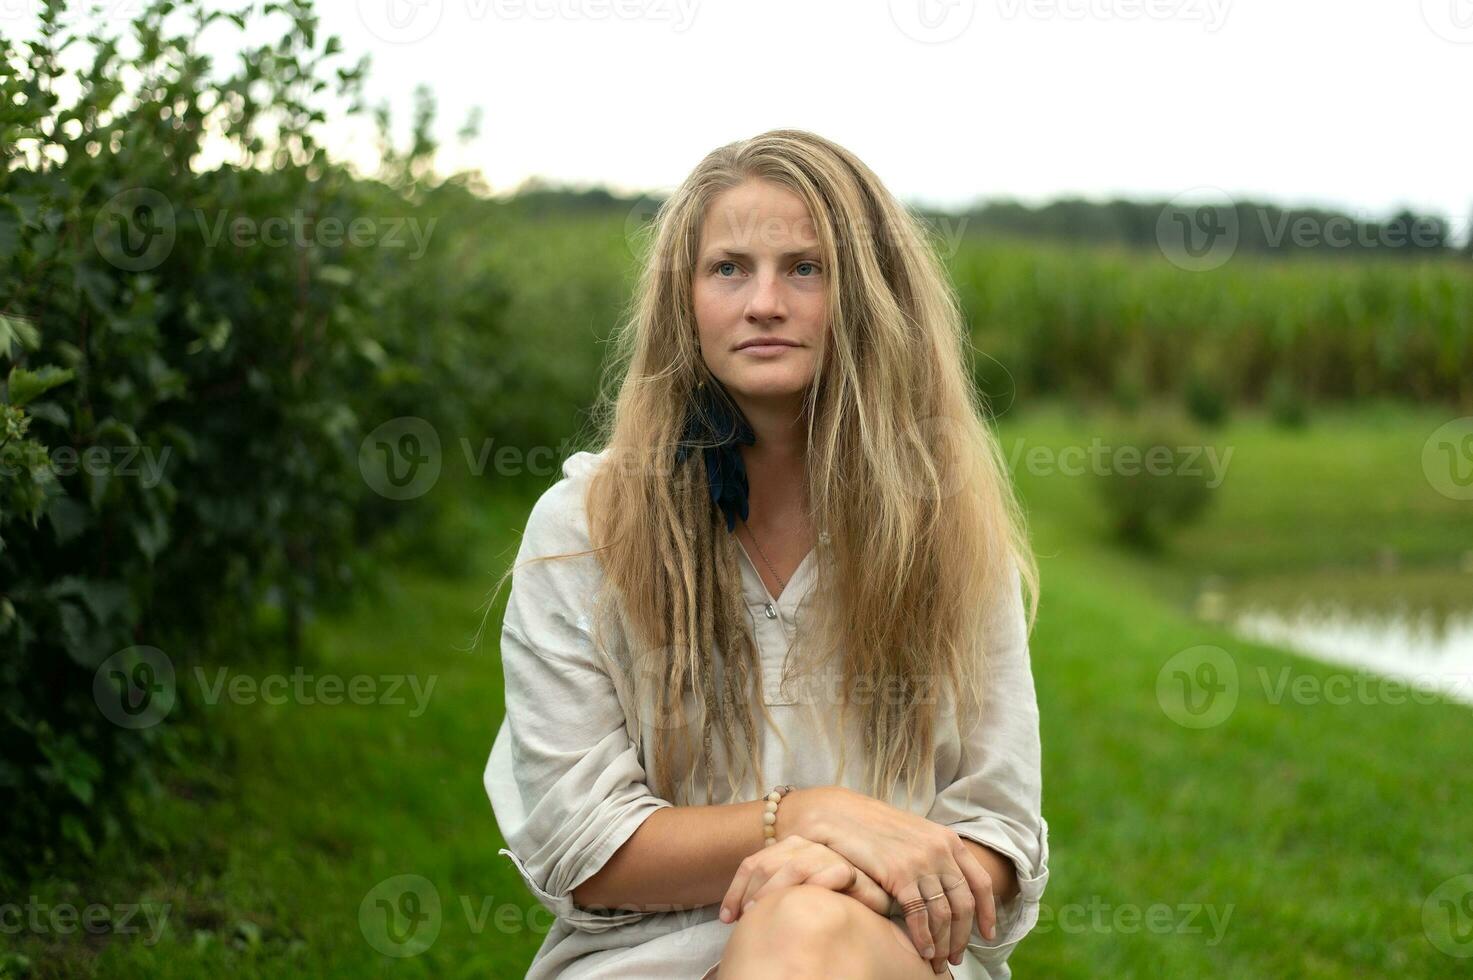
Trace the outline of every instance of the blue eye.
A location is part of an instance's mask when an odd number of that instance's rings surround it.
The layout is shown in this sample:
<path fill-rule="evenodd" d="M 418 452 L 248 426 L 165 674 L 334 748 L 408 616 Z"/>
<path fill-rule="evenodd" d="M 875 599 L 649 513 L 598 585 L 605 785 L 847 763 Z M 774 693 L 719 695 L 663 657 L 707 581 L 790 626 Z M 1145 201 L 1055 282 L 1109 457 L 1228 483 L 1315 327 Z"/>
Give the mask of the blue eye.
<path fill-rule="evenodd" d="M 722 268 L 728 266 L 734 266 L 734 263 L 730 261 L 721 261 L 713 268 L 719 275 Z"/>
<path fill-rule="evenodd" d="M 814 274 L 818 274 L 818 268 L 815 262 L 805 261 L 799 263 L 799 264 L 796 268 L 807 266 L 813 268 Z"/>

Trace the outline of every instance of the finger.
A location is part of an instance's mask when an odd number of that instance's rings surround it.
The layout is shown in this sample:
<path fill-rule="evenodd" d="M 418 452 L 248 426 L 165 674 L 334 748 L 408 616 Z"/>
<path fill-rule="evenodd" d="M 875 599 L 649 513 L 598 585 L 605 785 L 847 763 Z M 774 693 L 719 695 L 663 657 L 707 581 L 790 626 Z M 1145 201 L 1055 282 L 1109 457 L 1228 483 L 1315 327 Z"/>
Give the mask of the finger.
<path fill-rule="evenodd" d="M 922 898 L 927 900 L 928 922 L 936 953 L 932 959 L 933 972 L 942 972 L 941 963 L 951 955 L 951 913 L 945 887 L 937 874 L 925 874 L 918 879 L 919 890 Z"/>
<path fill-rule="evenodd" d="M 743 913 L 749 904 L 784 887 L 788 887 L 814 880 L 799 861 L 789 861 L 754 889 L 750 888 L 742 903 Z M 842 880 L 847 880 L 846 874 Z"/>
<path fill-rule="evenodd" d="M 773 869 L 767 863 L 758 863 L 747 877 L 743 893 L 737 898 L 733 905 L 733 912 L 734 920 L 739 920 L 746 910 L 754 900 L 756 893 L 776 874 L 781 873 L 786 864 Z"/>
<path fill-rule="evenodd" d="M 962 874 L 958 873 L 955 877 L 949 875 L 943 876 L 950 881 L 946 885 L 950 909 L 949 936 L 947 961 L 958 966 L 969 939 L 975 912 L 975 902 L 966 879 Z"/>
<path fill-rule="evenodd" d="M 913 881 L 900 889 L 896 896 L 902 907 L 911 909 L 904 916 L 908 933 L 917 951 L 924 959 L 931 960 L 935 957 L 935 945 L 930 929 L 930 917 L 917 884 Z"/>
<path fill-rule="evenodd" d="M 747 881 L 756 865 L 759 856 L 754 854 L 743 860 L 739 866 L 722 900 L 719 916 L 722 922 L 734 922 L 741 907 L 740 900 L 746 891 Z"/>
<path fill-rule="evenodd" d="M 989 873 L 958 835 L 956 839 L 955 852 L 958 865 L 965 876 L 975 899 L 976 920 L 981 934 L 990 942 L 995 939 L 996 907 L 992 882 Z"/>
<path fill-rule="evenodd" d="M 801 882 L 817 885 L 839 893 L 850 892 L 857 882 L 858 871 L 853 866 L 842 860 L 834 860 L 823 862 L 807 871 Z"/>
<path fill-rule="evenodd" d="M 894 903 L 891 895 L 861 870 L 853 868 L 855 881 L 846 892 L 859 900 L 877 913 L 888 918 L 894 910 Z"/>

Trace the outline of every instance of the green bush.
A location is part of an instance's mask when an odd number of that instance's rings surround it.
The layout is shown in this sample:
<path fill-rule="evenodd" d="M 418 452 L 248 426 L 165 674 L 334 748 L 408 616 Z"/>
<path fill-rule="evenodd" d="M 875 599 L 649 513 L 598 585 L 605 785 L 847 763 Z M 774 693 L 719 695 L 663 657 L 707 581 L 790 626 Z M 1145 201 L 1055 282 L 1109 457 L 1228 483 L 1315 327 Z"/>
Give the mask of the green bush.
<path fill-rule="evenodd" d="M 1273 422 L 1282 427 L 1292 429 L 1303 428 L 1308 422 L 1308 409 L 1303 396 L 1284 372 L 1279 371 L 1270 379 L 1265 396 L 1269 415 Z"/>
<path fill-rule="evenodd" d="M 1213 498 L 1212 475 L 1203 460 L 1204 441 L 1201 432 L 1153 411 L 1110 439 L 1112 451 L 1107 465 L 1096 472 L 1095 485 L 1106 510 L 1114 537 L 1128 546 L 1147 551 L 1161 550 L 1174 529 L 1200 518 Z"/>
<path fill-rule="evenodd" d="M 268 3 L 239 14 L 204 10 L 202 3 L 153 0 L 131 26 L 131 42 L 65 27 L 63 3 L 53 0 L 42 9 L 37 37 L 15 44 L 0 35 L 0 258 L 10 271 L 0 286 L 0 359 L 10 364 L 0 425 L 0 641 L 0 832 L 9 843 L 0 862 L 56 858 L 58 844 L 83 854 L 119 823 L 112 815 L 121 788 L 148 786 L 152 764 L 169 754 L 170 724 L 130 727 L 115 714 L 149 707 L 159 649 L 178 678 L 205 656 L 247 663 L 272 656 L 304 657 L 302 630 L 315 611 L 342 605 L 372 586 L 371 541 L 399 526 L 431 522 L 432 498 L 394 500 L 374 487 L 359 455 L 377 426 L 411 415 L 451 436 L 492 422 L 502 400 L 499 378 L 485 369 L 500 346 L 506 293 L 457 243 L 480 199 L 461 181 L 432 182 L 426 168 L 433 109 L 422 96 L 412 151 L 388 158 L 379 179 L 364 179 L 328 158 L 312 135 L 330 98 L 357 114 L 364 64 L 340 65 L 338 39 L 319 36 L 310 1 Z M 192 45 L 211 24 L 242 31 L 257 20 L 282 28 L 280 41 L 244 51 L 240 67 L 220 78 Z M 195 166 L 207 130 L 224 139 L 236 160 L 203 174 Z M 59 54 L 75 44 L 93 57 L 82 73 L 62 69 Z"/>

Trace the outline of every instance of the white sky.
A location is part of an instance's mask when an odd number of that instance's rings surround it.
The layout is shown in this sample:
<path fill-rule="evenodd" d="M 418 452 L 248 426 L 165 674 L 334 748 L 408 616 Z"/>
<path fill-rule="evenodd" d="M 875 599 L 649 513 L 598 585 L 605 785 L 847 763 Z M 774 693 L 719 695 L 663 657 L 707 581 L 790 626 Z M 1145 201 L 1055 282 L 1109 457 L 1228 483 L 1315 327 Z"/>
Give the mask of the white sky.
<path fill-rule="evenodd" d="M 1473 128 L 1468 125 L 1473 78 L 1473 0 L 373 0 L 317 0 L 324 31 L 341 35 L 349 57 L 370 53 L 369 102 L 389 99 L 398 131 L 407 132 L 413 87 L 425 81 L 436 95 L 445 169 L 478 166 L 496 191 L 507 191 L 529 175 L 623 190 L 670 190 L 711 147 L 781 125 L 811 129 L 853 149 L 900 197 L 917 204 L 958 205 L 992 195 L 1039 201 L 1065 194 L 1165 198 L 1207 186 L 1240 198 L 1335 206 L 1372 219 L 1402 204 L 1444 214 L 1464 236 L 1473 207 Z M 462 149 L 453 138 L 473 105 L 483 109 L 480 139 Z M 0 0 L 0 29 L 13 29 L 35 0 Z M 357 160 L 371 144 L 337 128 L 326 141 Z M 115 11 L 136 8 L 142 0 L 108 0 Z M 208 48 L 233 62 L 233 44 Z"/>

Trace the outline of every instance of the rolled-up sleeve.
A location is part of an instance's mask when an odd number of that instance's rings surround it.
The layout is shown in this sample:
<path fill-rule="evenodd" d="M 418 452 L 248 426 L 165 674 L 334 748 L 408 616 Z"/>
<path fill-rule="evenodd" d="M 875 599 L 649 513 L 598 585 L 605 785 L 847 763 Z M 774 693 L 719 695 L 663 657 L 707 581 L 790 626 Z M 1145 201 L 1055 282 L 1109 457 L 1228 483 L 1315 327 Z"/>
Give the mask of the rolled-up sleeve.
<path fill-rule="evenodd" d="M 588 619 L 598 581 L 594 555 L 521 565 L 527 558 L 587 550 L 586 523 L 582 513 L 581 486 L 565 479 L 543 494 L 530 514 L 518 556 L 500 639 L 506 710 L 483 777 L 498 825 L 508 846 L 498 851 L 511 859 L 537 900 L 576 929 L 598 933 L 657 913 L 650 911 L 589 909 L 573 904 L 572 889 L 593 876 L 654 811 L 672 804 L 652 794 L 611 675 L 595 650 Z"/>
<path fill-rule="evenodd" d="M 927 818 L 952 828 L 958 835 L 984 845 L 1010 858 L 1016 869 L 1020 893 L 999 906 L 995 940 L 986 941 L 974 923 L 968 947 L 995 978 L 1011 975 L 1004 963 L 1011 952 L 1038 921 L 1040 900 L 1049 876 L 1048 825 L 1041 812 L 1042 781 L 1039 713 L 1029 653 L 1026 616 L 1017 566 L 1011 564 L 1007 587 L 990 603 L 985 640 L 989 668 L 983 710 L 957 713 L 960 759 L 955 780 L 939 791 Z"/>

